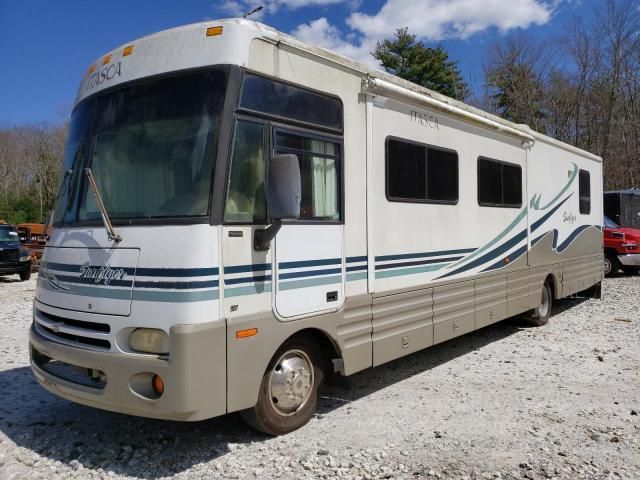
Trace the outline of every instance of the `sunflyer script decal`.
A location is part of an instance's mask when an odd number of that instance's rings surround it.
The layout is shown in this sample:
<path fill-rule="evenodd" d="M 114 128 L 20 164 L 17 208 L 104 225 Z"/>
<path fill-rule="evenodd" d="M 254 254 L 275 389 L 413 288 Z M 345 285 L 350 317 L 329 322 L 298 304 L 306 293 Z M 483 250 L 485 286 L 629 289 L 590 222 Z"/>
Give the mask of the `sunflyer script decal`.
<path fill-rule="evenodd" d="M 104 82 L 112 80 L 112 79 L 121 75 L 121 62 L 114 63 L 104 66 L 100 69 L 90 75 L 87 82 L 86 91 L 88 91 L 104 83 Z"/>
<path fill-rule="evenodd" d="M 80 278 L 92 279 L 96 285 L 102 283 L 108 286 L 110 282 L 116 280 L 121 280 L 126 277 L 126 273 L 124 269 L 120 268 L 113 268 L 108 265 L 97 267 L 92 266 L 88 263 L 84 263 L 80 268 L 81 273 Z"/>

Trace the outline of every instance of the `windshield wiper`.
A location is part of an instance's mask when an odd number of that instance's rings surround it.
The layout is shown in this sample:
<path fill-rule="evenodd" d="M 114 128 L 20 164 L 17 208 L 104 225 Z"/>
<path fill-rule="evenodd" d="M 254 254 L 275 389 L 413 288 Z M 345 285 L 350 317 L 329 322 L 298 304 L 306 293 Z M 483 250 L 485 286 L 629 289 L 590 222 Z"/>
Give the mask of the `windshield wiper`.
<path fill-rule="evenodd" d="M 107 232 L 108 239 L 113 241 L 118 242 L 122 241 L 122 237 L 116 232 L 112 224 L 107 211 L 105 207 L 101 196 L 99 192 L 91 170 L 91 168 L 85 168 L 85 172 L 88 179 L 90 185 L 94 193 L 98 207 L 100 210 L 104 226 Z"/>

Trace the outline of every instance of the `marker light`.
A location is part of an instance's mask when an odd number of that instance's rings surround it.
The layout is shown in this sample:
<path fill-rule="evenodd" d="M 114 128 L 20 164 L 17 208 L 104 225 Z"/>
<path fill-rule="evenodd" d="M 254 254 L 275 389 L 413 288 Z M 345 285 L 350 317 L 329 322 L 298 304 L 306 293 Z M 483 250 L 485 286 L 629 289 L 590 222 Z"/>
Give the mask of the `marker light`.
<path fill-rule="evenodd" d="M 102 61 L 102 65 L 108 65 L 106 64 L 110 63 L 112 56 L 113 55 L 109 54 L 104 57 L 103 57 Z"/>
<path fill-rule="evenodd" d="M 152 378 L 152 386 L 155 393 L 159 396 L 163 395 L 164 389 L 164 384 L 163 380 L 159 375 L 155 374 L 154 374 Z"/>
<path fill-rule="evenodd" d="M 207 28 L 206 32 L 206 36 L 208 37 L 213 36 L 217 36 L 222 35 L 223 31 L 223 26 L 214 26 L 216 27 L 211 27 Z"/>
<path fill-rule="evenodd" d="M 88 70 L 88 73 L 91 74 L 96 70 L 96 65 L 94 64 L 90 66 Z"/>
<path fill-rule="evenodd" d="M 239 339 L 246 338 L 257 335 L 258 333 L 258 329 L 256 328 L 250 328 L 252 329 L 248 329 L 236 331 L 236 338 Z"/>
<path fill-rule="evenodd" d="M 144 353 L 161 354 L 165 354 L 169 353 L 169 337 L 162 329 L 138 328 L 131 333 L 129 337 L 129 345 L 132 350 Z"/>
<path fill-rule="evenodd" d="M 124 48 L 122 53 L 123 57 L 126 56 L 127 56 L 133 53 L 134 46 L 133 45 L 129 45 Z"/>

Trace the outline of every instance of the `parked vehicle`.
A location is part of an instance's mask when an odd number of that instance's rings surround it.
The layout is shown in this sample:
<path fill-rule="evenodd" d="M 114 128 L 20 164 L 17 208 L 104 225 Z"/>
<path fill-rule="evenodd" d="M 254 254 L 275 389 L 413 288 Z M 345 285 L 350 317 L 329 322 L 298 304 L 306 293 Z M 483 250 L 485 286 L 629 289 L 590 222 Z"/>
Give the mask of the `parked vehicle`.
<path fill-rule="evenodd" d="M 235 19 L 186 26 L 143 38 L 108 53 L 89 68 L 80 86 L 70 125 L 63 167 L 65 173 L 38 281 L 30 339 L 31 365 L 38 382 L 47 390 L 75 402 L 134 415 L 192 421 L 238 411 L 253 426 L 272 435 L 288 432 L 306 424 L 316 409 L 319 386 L 327 375 L 350 375 L 524 312 L 534 326 L 547 323 L 554 300 L 598 286 L 603 276 L 602 229 L 602 163 L 599 157 L 289 36 L 252 21 Z"/>
<path fill-rule="evenodd" d="M 4 224 L 0 224 L 0 275 L 7 275 L 18 274 L 22 282 L 30 279 L 32 265 L 30 252 L 21 245 L 18 234 L 14 226 Z"/>
<path fill-rule="evenodd" d="M 630 188 L 632 189 L 604 192 L 604 206 L 603 204 L 604 215 L 608 217 L 620 226 L 639 229 L 640 227 L 640 188 Z"/>
<path fill-rule="evenodd" d="M 632 228 L 626 228 L 622 227 L 606 216 L 604 218 L 604 273 L 608 276 L 616 276 L 621 269 L 624 273 L 634 274 L 640 272 L 640 230 Z"/>
<path fill-rule="evenodd" d="M 16 227 L 22 245 L 29 251 L 32 259 L 32 267 L 34 270 L 38 268 L 43 254 L 45 245 L 49 238 L 51 232 L 51 228 L 44 224 L 26 223 L 24 224 L 18 224 Z"/>

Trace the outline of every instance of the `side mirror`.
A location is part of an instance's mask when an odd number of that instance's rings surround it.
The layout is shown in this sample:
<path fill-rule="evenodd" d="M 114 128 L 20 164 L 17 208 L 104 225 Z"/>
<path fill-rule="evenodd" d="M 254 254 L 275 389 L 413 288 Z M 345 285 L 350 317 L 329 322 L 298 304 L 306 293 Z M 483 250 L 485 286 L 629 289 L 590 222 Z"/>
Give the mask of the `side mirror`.
<path fill-rule="evenodd" d="M 269 249 L 270 243 L 281 228 L 281 221 L 285 219 L 297 219 L 300 215 L 301 189 L 301 178 L 298 157 L 293 154 L 281 154 L 270 158 L 267 188 L 267 198 L 269 215 L 273 222 L 266 230 L 256 230 L 254 240 L 254 249 L 258 251 L 265 251 Z"/>

